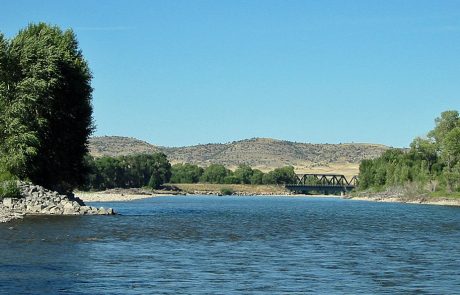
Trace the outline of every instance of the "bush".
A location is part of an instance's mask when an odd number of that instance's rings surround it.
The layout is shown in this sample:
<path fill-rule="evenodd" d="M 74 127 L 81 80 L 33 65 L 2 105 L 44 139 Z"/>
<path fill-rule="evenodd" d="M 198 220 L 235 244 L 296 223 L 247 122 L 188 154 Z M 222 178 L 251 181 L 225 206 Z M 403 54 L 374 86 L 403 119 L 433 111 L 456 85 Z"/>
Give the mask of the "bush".
<path fill-rule="evenodd" d="M 4 198 L 20 198 L 21 194 L 16 180 L 7 180 L 9 181 L 5 181 L 1 182 L 0 187 L 0 200 Z"/>
<path fill-rule="evenodd" d="M 233 189 L 229 188 L 221 188 L 220 192 L 221 192 L 222 195 L 233 195 L 234 192 Z"/>
<path fill-rule="evenodd" d="M 10 173 L 6 172 L 0 170 L 0 200 L 4 198 L 17 198 L 21 197 L 20 191 L 17 184 L 17 180 Z"/>

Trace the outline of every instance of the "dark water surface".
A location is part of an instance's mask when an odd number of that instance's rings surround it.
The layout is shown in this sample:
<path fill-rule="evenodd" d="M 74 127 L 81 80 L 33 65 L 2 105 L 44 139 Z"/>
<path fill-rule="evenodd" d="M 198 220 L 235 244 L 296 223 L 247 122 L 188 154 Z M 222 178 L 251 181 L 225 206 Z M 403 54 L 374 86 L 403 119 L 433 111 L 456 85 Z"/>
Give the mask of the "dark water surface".
<path fill-rule="evenodd" d="M 10 224 L 0 224 L 0 290 L 1 294 L 216 294 L 460 294 L 460 208 L 419 205 L 376 203 L 325 198 L 247 197 L 160 197 L 138 201 L 96 204 L 117 209 L 123 216 L 52 217 L 30 218 Z"/>

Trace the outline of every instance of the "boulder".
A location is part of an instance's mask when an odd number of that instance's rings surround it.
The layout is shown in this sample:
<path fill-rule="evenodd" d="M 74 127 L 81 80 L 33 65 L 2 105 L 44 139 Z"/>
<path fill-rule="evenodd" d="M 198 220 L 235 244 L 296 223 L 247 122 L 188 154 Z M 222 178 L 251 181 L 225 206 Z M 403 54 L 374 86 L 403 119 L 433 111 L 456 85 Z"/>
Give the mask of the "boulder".
<path fill-rule="evenodd" d="M 72 195 L 61 195 L 57 192 L 50 191 L 42 187 L 23 182 L 18 182 L 18 186 L 21 192 L 22 198 L 18 199 L 10 198 L 6 198 L 0 201 L 0 222 L 5 222 L 19 218 L 26 214 L 63 215 L 109 215 L 116 214 L 113 209 L 97 208 L 89 206 L 86 206 L 82 200 Z"/>
<path fill-rule="evenodd" d="M 102 207 L 101 207 L 97 210 L 97 214 L 100 215 L 107 215 L 107 211 Z"/>
<path fill-rule="evenodd" d="M 8 198 L 4 198 L 3 200 L 3 204 L 5 207 L 12 208 L 14 206 L 15 202 L 18 199 Z"/>

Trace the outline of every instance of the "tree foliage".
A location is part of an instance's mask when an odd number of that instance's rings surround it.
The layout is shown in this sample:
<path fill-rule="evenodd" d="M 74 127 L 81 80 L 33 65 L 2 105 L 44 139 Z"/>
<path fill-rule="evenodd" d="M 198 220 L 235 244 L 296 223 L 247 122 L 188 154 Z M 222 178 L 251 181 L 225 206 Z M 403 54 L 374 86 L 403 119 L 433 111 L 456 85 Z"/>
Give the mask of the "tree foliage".
<path fill-rule="evenodd" d="M 295 183 L 296 181 L 296 175 L 294 171 L 294 167 L 290 166 L 286 166 L 286 167 L 277 168 L 272 171 L 271 171 L 264 175 L 262 180 L 264 184 L 288 184 Z"/>
<path fill-rule="evenodd" d="M 231 171 L 224 166 L 220 164 L 212 164 L 206 168 L 203 173 L 200 179 L 201 182 L 210 183 L 225 183 L 225 181 L 224 181 L 227 176 L 231 175 Z"/>
<path fill-rule="evenodd" d="M 74 33 L 70 30 L 63 31 L 55 26 L 40 23 L 29 25 L 9 41 L 0 35 L 0 106 L 2 111 L 0 115 L 0 161 L 7 171 L 22 179 L 28 179 L 43 186 L 61 191 L 68 191 L 83 181 L 86 170 L 83 159 L 87 151 L 87 140 L 93 129 L 91 100 L 92 96 L 91 79 L 91 72 L 80 50 Z"/>
<path fill-rule="evenodd" d="M 202 175 L 204 171 L 204 169 L 196 165 L 190 164 L 184 164 L 180 163 L 172 166 L 171 172 L 172 174 L 170 182 L 173 183 L 195 183 L 199 182 L 200 178 Z"/>
<path fill-rule="evenodd" d="M 89 190 L 100 190 L 114 188 L 138 188 L 146 186 L 153 188 L 158 188 L 164 183 L 169 182 L 171 175 L 171 166 L 166 156 L 162 152 L 150 155 L 140 155 L 116 157 L 106 157 L 96 158 L 86 157 L 87 164 L 90 169 L 87 175 L 86 182 L 82 189 Z"/>
<path fill-rule="evenodd" d="M 265 173 L 257 169 L 253 169 L 249 165 L 243 164 L 240 165 L 233 171 L 220 164 L 212 164 L 204 169 L 196 165 L 188 164 L 176 164 L 172 166 L 171 183 L 197 183 L 234 184 L 251 184 L 255 185 L 266 184 L 275 184 L 279 185 L 291 183 L 296 183 L 296 178 L 293 166 L 290 166 L 277 168 L 272 171 Z"/>
<path fill-rule="evenodd" d="M 456 191 L 460 191 L 460 124 L 459 113 L 456 111 L 446 111 L 441 114 L 441 116 L 435 119 L 435 128 L 427 134 L 427 138 L 415 138 L 411 144 L 409 150 L 392 149 L 385 152 L 381 157 L 371 160 L 363 160 L 360 165 L 359 184 L 361 189 L 381 187 L 392 185 L 400 185 L 410 182 L 416 182 L 422 184 L 440 184 L 432 187 L 437 190 Z"/>
<path fill-rule="evenodd" d="M 237 183 L 244 184 L 251 184 L 252 181 L 251 180 L 254 172 L 252 168 L 248 165 L 244 164 L 242 164 L 235 170 L 233 176 L 237 179 Z"/>

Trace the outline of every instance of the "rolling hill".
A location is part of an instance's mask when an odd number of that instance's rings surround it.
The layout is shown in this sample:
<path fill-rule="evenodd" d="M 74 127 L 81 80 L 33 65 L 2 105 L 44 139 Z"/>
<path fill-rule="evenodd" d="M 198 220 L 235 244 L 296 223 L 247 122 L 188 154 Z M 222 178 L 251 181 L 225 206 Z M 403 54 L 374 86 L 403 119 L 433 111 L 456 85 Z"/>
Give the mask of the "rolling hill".
<path fill-rule="evenodd" d="M 358 173 L 359 162 L 363 159 L 375 158 L 383 153 L 388 147 L 383 145 L 355 143 L 343 144 L 321 144 L 301 143 L 265 138 L 254 138 L 222 144 L 209 144 L 181 147 L 168 147 L 156 146 L 134 138 L 114 136 L 92 137 L 89 145 L 90 153 L 94 156 L 115 156 L 144 153 L 164 152 L 172 163 L 192 163 L 201 166 L 207 166 L 213 163 L 222 164 L 230 168 L 234 168 L 241 164 L 247 164 L 253 167 L 266 171 L 279 167 L 289 165 L 293 165 L 298 173 L 315 172 L 329 173 L 336 172 L 348 175 L 354 175 Z"/>

